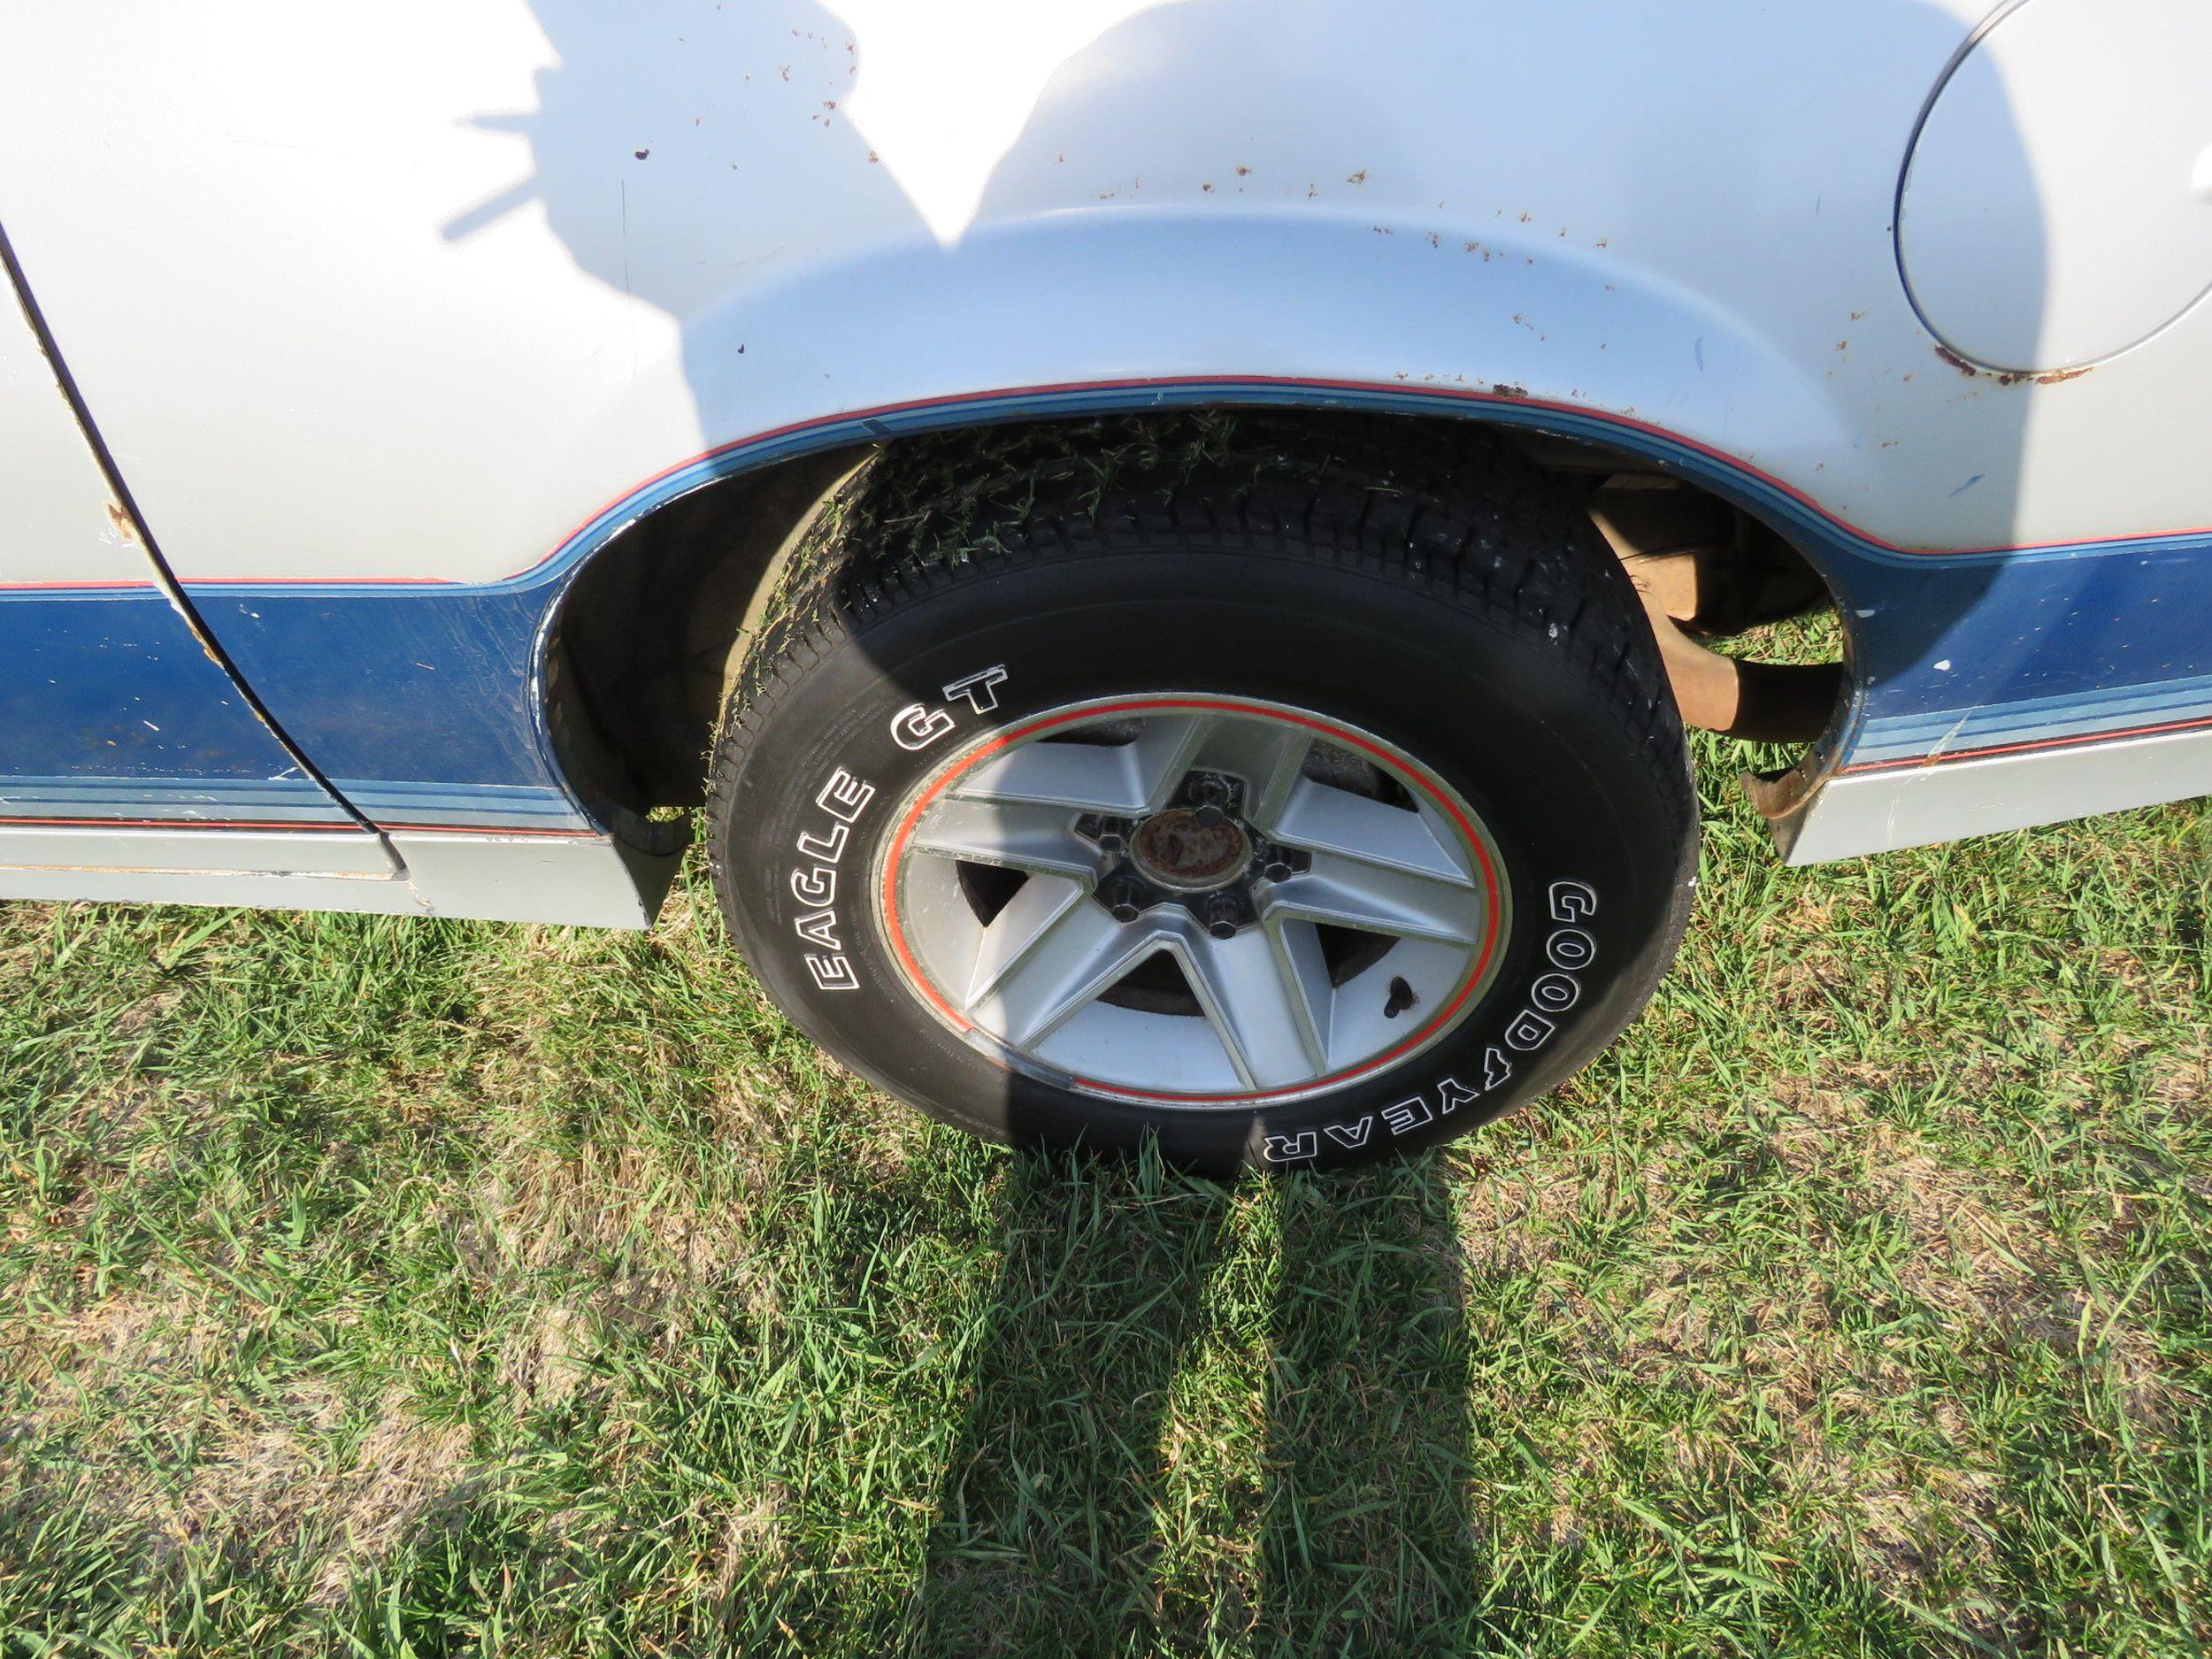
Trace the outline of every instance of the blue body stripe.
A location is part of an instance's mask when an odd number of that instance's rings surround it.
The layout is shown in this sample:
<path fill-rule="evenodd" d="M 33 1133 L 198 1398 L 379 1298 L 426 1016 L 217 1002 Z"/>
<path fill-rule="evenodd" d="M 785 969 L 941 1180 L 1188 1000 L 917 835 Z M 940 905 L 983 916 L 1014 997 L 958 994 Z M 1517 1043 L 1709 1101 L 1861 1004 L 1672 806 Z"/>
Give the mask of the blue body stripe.
<path fill-rule="evenodd" d="M 1877 765 L 1902 760 L 1937 758 L 2016 745 L 2090 740 L 2108 734 L 2212 722 L 2212 676 L 2196 676 L 2114 694 L 2101 692 L 2033 698 L 1977 708 L 1949 709 L 1872 723 L 1862 733 L 1852 758 L 1855 765 Z"/>
<path fill-rule="evenodd" d="M 324 789 L 303 775 L 160 590 L 149 588 L 0 592 L 0 819 L 71 819 L 204 823 L 236 821 L 355 828 L 354 822 Z"/>

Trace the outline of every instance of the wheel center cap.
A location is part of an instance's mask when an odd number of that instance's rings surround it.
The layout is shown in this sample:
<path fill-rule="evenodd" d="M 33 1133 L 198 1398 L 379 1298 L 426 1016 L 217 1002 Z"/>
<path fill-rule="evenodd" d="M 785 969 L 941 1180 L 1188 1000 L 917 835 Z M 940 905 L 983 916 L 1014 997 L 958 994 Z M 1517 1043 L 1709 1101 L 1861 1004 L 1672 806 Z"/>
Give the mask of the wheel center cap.
<path fill-rule="evenodd" d="M 1178 807 L 1155 815 L 1138 826 L 1131 841 L 1131 855 L 1141 872 L 1160 886 L 1183 891 L 1202 890 L 1225 885 L 1242 876 L 1251 861 L 1251 842 L 1242 828 L 1231 819 L 1217 816 L 1213 823 L 1202 822 L 1199 811 Z"/>

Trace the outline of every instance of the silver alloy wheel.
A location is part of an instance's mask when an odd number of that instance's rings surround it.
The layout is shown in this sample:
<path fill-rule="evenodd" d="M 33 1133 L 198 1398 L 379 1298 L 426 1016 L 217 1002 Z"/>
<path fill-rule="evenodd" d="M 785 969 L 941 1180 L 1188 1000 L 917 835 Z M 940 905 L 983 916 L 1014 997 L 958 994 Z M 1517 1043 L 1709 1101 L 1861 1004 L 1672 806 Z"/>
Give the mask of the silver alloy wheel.
<path fill-rule="evenodd" d="M 1381 1069 L 1440 1040 L 1475 1003 L 1501 957 L 1509 909 L 1495 845 L 1465 803 L 1410 757 L 1368 734 L 1301 709 L 1194 693 L 1076 704 L 1034 718 L 946 764 L 910 797 L 885 849 L 876 886 L 893 950 L 924 1001 L 984 1051 L 1033 1075 L 1084 1092 L 1197 1106 L 1296 1098 Z"/>

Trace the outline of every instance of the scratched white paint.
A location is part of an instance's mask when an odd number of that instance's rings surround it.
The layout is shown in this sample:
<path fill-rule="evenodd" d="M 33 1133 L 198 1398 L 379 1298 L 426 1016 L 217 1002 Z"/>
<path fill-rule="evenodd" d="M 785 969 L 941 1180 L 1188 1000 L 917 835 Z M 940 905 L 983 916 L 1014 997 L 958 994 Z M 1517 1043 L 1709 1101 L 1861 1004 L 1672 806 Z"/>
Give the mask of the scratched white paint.
<path fill-rule="evenodd" d="M 0 212 L 170 557 L 188 579 L 296 575 L 494 580 L 534 563 L 603 503 L 704 448 L 845 410 L 1035 382 L 1210 374 L 1315 377 L 1419 387 L 1524 386 L 1532 396 L 1655 423 L 1775 475 L 1878 537 L 1934 548 L 2103 537 L 2212 521 L 2192 411 L 2212 368 L 2212 312 L 2063 386 L 2003 385 L 1940 362 L 1899 282 L 1891 224 L 1900 164 L 1922 104 L 1984 10 L 1979 0 L 1721 0 L 1686 10 L 1629 0 L 1112 1 L 1042 6 L 1002 0 L 749 0 L 610 7 L 590 0 L 406 0 L 301 8 L 284 0 L 113 0 L 101 6 L 0 9 Z"/>
<path fill-rule="evenodd" d="M 2212 523 L 2200 403 L 2212 377 L 2212 312 L 2200 306 L 2139 348 L 2062 384 L 2006 383 L 1942 361 L 1899 279 L 1893 215 L 1903 156 L 1931 93 L 1987 13 L 1987 0 L 1723 0 L 1666 8 L 1641 0 L 104 0 L 100 5 L 0 7 L 0 214 L 97 419 L 174 567 L 184 578 L 498 580 L 541 560 L 599 506 L 702 449 L 844 411 L 1009 387 L 1175 376 L 1272 376 L 1455 390 L 1494 388 L 1663 427 L 1773 476 L 1876 537 L 1933 549 L 2100 539 Z M 2128 280 L 2199 268 L 2207 183 L 2200 53 L 2152 37 L 2164 16 L 2203 38 L 2200 0 L 2029 0 L 2021 19 L 2068 15 L 2084 68 L 2110 68 L 2116 31 L 2177 90 L 2154 113 L 2157 179 L 2106 200 L 2081 188 L 2129 125 L 2127 76 L 2086 115 L 2063 101 L 2075 75 L 2000 77 L 1975 107 L 1976 179 L 2007 182 L 2006 236 L 1957 240 L 1968 297 L 2001 285 L 2016 336 L 2100 308 L 2098 214 L 2139 196 L 2169 216 L 2129 220 Z M 89 512 L 98 495 L 46 384 L 0 317 L 0 580 L 81 580 L 143 568 L 138 553 Z M 2047 248 L 2055 196 L 2087 208 L 2093 234 Z M 1861 779 L 1848 795 L 1901 834 L 1893 785 Z"/>

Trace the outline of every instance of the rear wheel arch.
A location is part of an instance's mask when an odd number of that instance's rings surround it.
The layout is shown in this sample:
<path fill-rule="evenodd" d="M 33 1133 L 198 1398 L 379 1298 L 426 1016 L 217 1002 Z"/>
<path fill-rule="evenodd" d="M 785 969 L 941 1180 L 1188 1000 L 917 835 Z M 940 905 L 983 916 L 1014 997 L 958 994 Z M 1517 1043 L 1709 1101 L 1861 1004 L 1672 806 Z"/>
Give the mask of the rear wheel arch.
<path fill-rule="evenodd" d="M 656 509 L 588 554 L 565 588 L 544 635 L 540 678 L 549 743 L 567 779 L 602 819 L 633 839 L 666 840 L 642 826 L 652 809 L 695 807 L 703 798 L 705 757 L 726 693 L 792 553 L 810 526 L 925 457 L 942 482 L 938 529 L 963 496 L 987 494 L 993 472 L 1042 450 L 1057 450 L 1071 466 L 1111 472 L 1116 457 L 1162 446 L 1202 453 L 1210 434 L 1257 420 L 1282 444 L 1320 456 L 1348 442 L 1417 443 L 1455 451 L 1464 467 L 1479 468 L 1491 455 L 1539 466 L 1581 498 L 1609 476 L 1667 477 L 1675 488 L 1806 556 L 1803 539 L 1729 495 L 1663 472 L 1647 450 L 1549 434 L 1505 421 L 1486 403 L 1428 413 L 1384 413 L 1224 402 L 1166 411 L 958 424 L 872 443 L 845 444 L 712 480 Z M 1832 572 L 1809 558 L 1831 592 Z"/>

